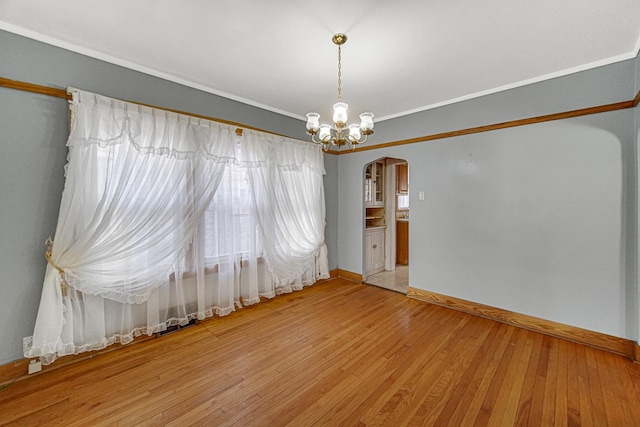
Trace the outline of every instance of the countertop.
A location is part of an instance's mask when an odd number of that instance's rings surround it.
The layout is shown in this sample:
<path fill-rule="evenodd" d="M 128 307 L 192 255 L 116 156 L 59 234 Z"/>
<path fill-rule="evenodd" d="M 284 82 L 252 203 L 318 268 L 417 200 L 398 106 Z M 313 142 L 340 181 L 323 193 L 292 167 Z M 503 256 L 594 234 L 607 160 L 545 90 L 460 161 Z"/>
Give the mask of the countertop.
<path fill-rule="evenodd" d="M 368 226 L 367 225 L 366 230 L 383 229 L 386 228 L 386 225 L 379 225 L 377 226 Z"/>

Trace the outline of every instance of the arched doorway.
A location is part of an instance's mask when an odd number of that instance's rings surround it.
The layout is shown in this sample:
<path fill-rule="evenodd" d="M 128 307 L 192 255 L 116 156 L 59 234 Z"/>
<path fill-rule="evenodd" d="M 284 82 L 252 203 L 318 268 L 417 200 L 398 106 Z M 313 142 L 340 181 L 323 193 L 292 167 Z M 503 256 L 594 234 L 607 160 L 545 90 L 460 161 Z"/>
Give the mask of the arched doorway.
<path fill-rule="evenodd" d="M 365 283 L 382 287 L 399 292 L 406 293 L 409 282 L 409 254 L 408 250 L 409 224 L 409 174 L 408 163 L 405 159 L 387 158 L 382 158 L 366 165 L 364 171 L 364 209 L 365 213 L 364 222 L 364 256 L 363 275 Z"/>

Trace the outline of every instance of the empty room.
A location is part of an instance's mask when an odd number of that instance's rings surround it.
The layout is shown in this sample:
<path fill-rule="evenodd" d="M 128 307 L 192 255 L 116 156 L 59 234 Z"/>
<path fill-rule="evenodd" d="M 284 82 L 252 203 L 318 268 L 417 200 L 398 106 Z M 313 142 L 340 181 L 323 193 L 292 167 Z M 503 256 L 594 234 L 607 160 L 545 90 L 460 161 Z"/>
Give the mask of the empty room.
<path fill-rule="evenodd" d="M 637 0 L 588 1 L 334 1 L 73 1 L 0 0 L 0 400 L 0 426 L 151 425 L 231 425 L 640 426 L 640 278 L 639 274 L 640 4 Z"/>

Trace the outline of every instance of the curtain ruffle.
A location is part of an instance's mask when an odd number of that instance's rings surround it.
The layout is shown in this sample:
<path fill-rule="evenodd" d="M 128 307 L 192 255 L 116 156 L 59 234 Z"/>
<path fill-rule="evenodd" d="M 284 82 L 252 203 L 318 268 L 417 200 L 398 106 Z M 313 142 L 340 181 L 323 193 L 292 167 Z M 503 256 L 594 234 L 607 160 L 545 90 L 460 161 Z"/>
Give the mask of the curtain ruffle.
<path fill-rule="evenodd" d="M 72 146 L 96 144 L 103 148 L 112 145 L 129 144 L 141 154 L 148 155 L 171 157 L 182 160 L 191 159 L 197 156 L 220 163 L 237 163 L 234 144 L 234 128 L 220 123 L 114 99 L 99 95 L 70 88 L 72 117 L 71 131 L 67 145 Z"/>

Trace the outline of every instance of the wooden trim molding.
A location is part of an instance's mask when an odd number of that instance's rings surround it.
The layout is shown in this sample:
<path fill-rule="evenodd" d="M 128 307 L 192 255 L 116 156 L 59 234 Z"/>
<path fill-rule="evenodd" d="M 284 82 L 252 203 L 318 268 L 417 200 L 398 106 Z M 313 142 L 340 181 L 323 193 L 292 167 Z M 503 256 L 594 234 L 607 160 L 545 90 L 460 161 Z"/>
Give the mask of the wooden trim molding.
<path fill-rule="evenodd" d="M 72 96 L 63 89 L 59 89 L 0 77 L 0 87 L 4 87 L 12 89 L 21 90 L 71 100 Z M 172 112 L 178 114 L 202 119 L 237 127 L 236 132 L 237 135 L 242 135 L 242 129 L 249 129 L 273 135 L 286 137 L 285 135 L 231 121 L 193 113 L 138 102 L 127 100 L 122 101 L 151 108 Z"/>
<path fill-rule="evenodd" d="M 407 297 L 489 319 L 497 321 L 536 332 L 578 343 L 628 357 L 636 362 L 640 362 L 640 351 L 638 345 L 633 341 L 564 324 L 509 311 L 424 290 L 408 287 Z"/>
<path fill-rule="evenodd" d="M 429 135 L 374 145 L 357 146 L 354 150 L 347 150 L 343 151 L 331 149 L 326 152 L 327 154 L 340 155 L 395 146 L 436 140 L 514 127 L 601 113 L 636 107 L 640 102 L 640 90 L 632 100 L 569 111 L 487 125 Z M 0 77 L 0 87 L 4 87 L 52 96 L 70 100 L 71 96 L 64 90 Z M 280 136 L 285 136 L 273 132 L 231 121 L 148 104 L 125 100 L 127 102 L 203 119 L 238 127 L 236 131 L 238 135 L 242 135 L 242 128 L 254 130 Z"/>
<path fill-rule="evenodd" d="M 65 89 L 60 89 L 43 86 L 25 82 L 18 81 L 0 77 L 0 87 L 4 87 L 19 90 L 51 96 L 66 99 L 70 101 L 71 97 Z"/>
<path fill-rule="evenodd" d="M 551 114 L 487 125 L 429 135 L 379 144 L 373 145 L 364 145 L 356 146 L 354 150 L 346 150 L 342 151 L 330 149 L 326 152 L 330 154 L 340 155 L 383 148 L 429 141 L 490 131 L 533 124 L 582 116 L 602 113 L 637 107 L 640 102 L 640 90 L 633 100 L 620 102 L 564 112 Z"/>
<path fill-rule="evenodd" d="M 337 273 L 338 277 L 354 282 L 358 283 L 362 283 L 363 282 L 363 278 L 361 274 L 355 273 L 345 270 L 337 269 Z"/>
<path fill-rule="evenodd" d="M 446 132 L 408 139 L 367 146 L 358 146 L 355 150 L 345 151 L 340 151 L 339 154 L 347 154 L 357 152 L 402 145 L 417 143 L 460 136 L 503 129 L 569 118 L 633 108 L 635 100 L 630 100 L 616 103 L 563 112 L 523 119 L 515 120 L 499 123 Z"/>
<path fill-rule="evenodd" d="M 287 136 L 266 130 L 255 127 L 250 126 L 236 122 L 227 120 L 189 112 L 148 104 L 127 100 L 123 100 L 126 102 L 143 106 L 156 109 L 172 112 L 178 114 L 202 119 L 232 126 L 235 126 L 239 129 L 236 129 L 236 134 L 240 136 L 242 135 L 242 130 L 246 129 L 283 137 L 288 138 Z"/>
<path fill-rule="evenodd" d="M 149 336 L 143 335 L 135 338 L 133 342 L 126 344 L 117 343 L 103 349 L 88 352 L 84 352 L 76 355 L 69 355 L 60 357 L 52 364 L 42 366 L 42 372 L 52 371 L 61 367 L 87 360 L 99 355 L 122 349 L 128 348 L 132 345 L 142 343 L 156 338 L 156 335 Z M 3 385 L 35 375 L 40 373 L 29 375 L 28 370 L 29 364 L 32 359 L 28 359 L 24 358 L 19 360 L 0 365 L 0 391 Z"/>

